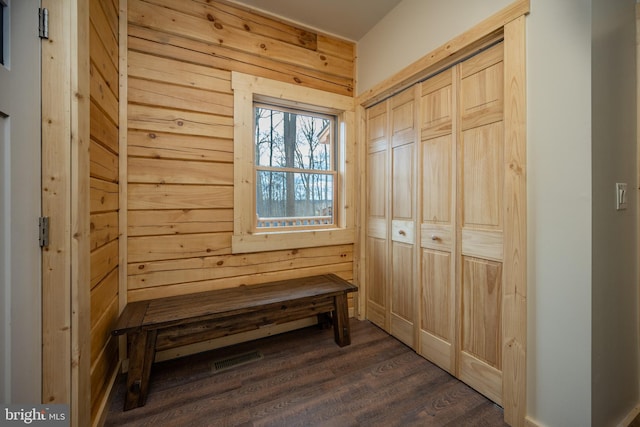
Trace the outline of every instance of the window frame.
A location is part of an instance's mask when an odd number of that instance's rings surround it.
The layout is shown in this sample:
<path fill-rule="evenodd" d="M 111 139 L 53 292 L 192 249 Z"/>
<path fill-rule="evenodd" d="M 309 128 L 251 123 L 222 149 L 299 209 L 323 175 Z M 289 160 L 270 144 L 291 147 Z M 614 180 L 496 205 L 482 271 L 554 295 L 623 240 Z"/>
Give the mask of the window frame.
<path fill-rule="evenodd" d="M 232 72 L 231 78 L 234 95 L 234 228 L 232 238 L 232 253 L 245 253 L 350 244 L 355 243 L 355 193 L 354 189 L 355 181 L 355 101 L 352 97 L 236 72 Z M 282 229 L 275 228 L 259 229 L 255 228 L 256 206 L 256 176 L 254 160 L 254 102 L 273 105 L 303 111 L 310 111 L 334 116 L 336 121 L 335 150 L 336 191 L 337 195 L 333 209 L 334 223 L 326 228 Z"/>

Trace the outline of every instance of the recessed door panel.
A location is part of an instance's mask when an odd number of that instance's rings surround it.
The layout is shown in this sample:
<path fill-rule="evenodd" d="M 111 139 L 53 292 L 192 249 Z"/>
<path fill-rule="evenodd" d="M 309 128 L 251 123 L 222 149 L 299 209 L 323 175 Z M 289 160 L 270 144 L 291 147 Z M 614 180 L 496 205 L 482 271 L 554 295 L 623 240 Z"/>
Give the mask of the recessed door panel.
<path fill-rule="evenodd" d="M 452 137 L 450 134 L 439 137 L 422 141 L 422 184 L 423 188 L 422 197 L 422 220 L 439 224 L 443 223 L 447 224 L 451 222 L 452 175 Z"/>
<path fill-rule="evenodd" d="M 463 131 L 461 144 L 462 156 L 462 165 L 463 221 L 462 225 L 488 229 L 500 229 L 502 225 L 503 198 L 504 152 L 502 121 Z"/>
<path fill-rule="evenodd" d="M 393 148 L 393 166 L 392 189 L 392 211 L 394 220 L 413 220 L 414 214 L 414 166 L 414 144 L 409 144 Z"/>
<path fill-rule="evenodd" d="M 414 321 L 415 311 L 414 282 L 413 277 L 414 267 L 413 263 L 414 255 L 414 245 L 393 241 L 392 246 L 393 258 L 392 262 L 393 268 L 391 274 L 392 279 L 391 294 L 391 333 L 409 346 L 413 346 L 414 342 Z"/>
<path fill-rule="evenodd" d="M 462 286 L 462 315 L 461 324 L 462 332 L 461 349 L 497 369 L 501 369 L 502 297 L 502 263 L 467 257 L 463 257 Z"/>
<path fill-rule="evenodd" d="M 381 327 L 386 329 L 385 320 L 385 315 L 387 304 L 387 267 L 388 263 L 387 250 L 387 240 L 368 237 L 367 244 L 366 254 L 368 262 L 367 285 L 367 310 L 369 320 Z"/>
<path fill-rule="evenodd" d="M 367 110 L 367 141 L 374 142 L 383 139 L 387 136 L 387 104 L 384 102 L 372 107 Z"/>
<path fill-rule="evenodd" d="M 421 308 L 422 312 L 421 321 L 421 328 L 426 331 L 446 341 L 451 341 L 453 337 L 453 324 L 454 326 L 452 301 L 453 291 L 451 281 L 451 253 L 429 250 L 423 250 L 422 255 L 422 278 L 423 290 L 421 298 Z"/>
<path fill-rule="evenodd" d="M 371 218 L 386 218 L 386 208 L 388 195 L 387 188 L 387 151 L 380 151 L 368 154 L 368 163 L 367 167 L 369 172 L 367 175 L 367 188 L 368 216 Z"/>
<path fill-rule="evenodd" d="M 392 148 L 415 141 L 415 131 L 414 90 L 411 88 L 391 98 L 391 120 Z"/>
<path fill-rule="evenodd" d="M 463 130 L 502 120 L 504 100 L 503 65 L 503 46 L 499 44 L 461 64 L 461 126 Z"/>
<path fill-rule="evenodd" d="M 455 339 L 455 309 L 454 290 L 452 280 L 452 257 L 450 252 L 445 252 L 425 249 L 422 250 L 420 314 L 420 354 L 432 361 L 445 370 L 452 372 L 454 368 L 453 350 Z"/>
<path fill-rule="evenodd" d="M 433 138 L 445 134 L 451 134 L 452 130 L 453 116 L 454 112 L 452 106 L 453 99 L 452 96 L 453 89 L 452 80 L 452 68 L 437 75 L 422 83 L 421 116 L 421 139 Z"/>

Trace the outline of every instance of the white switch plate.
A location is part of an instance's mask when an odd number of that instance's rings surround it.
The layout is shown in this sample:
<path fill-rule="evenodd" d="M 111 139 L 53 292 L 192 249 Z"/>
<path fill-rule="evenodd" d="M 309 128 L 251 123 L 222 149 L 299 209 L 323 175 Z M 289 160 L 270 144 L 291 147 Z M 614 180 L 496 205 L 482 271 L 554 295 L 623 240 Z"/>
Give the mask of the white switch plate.
<path fill-rule="evenodd" d="M 623 210 L 627 208 L 627 183 L 616 183 L 616 210 Z"/>

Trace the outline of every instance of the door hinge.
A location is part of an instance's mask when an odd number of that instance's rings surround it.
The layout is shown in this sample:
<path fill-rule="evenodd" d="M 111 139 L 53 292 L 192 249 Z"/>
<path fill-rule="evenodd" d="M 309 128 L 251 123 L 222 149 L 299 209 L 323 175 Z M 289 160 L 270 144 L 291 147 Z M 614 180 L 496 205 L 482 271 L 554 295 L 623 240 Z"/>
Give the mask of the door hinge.
<path fill-rule="evenodd" d="M 41 248 L 49 246 L 49 217 L 39 217 L 39 244 Z"/>
<path fill-rule="evenodd" d="M 48 9 L 44 8 L 39 8 L 39 37 L 42 39 L 48 39 L 49 34 L 48 27 L 48 15 L 49 17 Z"/>

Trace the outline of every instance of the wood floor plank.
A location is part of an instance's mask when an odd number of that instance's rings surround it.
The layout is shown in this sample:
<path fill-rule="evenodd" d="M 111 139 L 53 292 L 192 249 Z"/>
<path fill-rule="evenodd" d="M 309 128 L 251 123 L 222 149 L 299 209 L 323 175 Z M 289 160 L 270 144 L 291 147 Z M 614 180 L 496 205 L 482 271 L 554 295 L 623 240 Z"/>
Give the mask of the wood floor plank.
<path fill-rule="evenodd" d="M 350 319 L 352 344 L 340 349 L 333 340 L 333 330 L 312 327 L 179 359 L 155 364 L 146 406 L 125 412 L 121 411 L 125 390 L 124 377 L 119 378 L 109 402 L 105 426 L 253 426 L 486 426 L 505 426 L 502 409 L 420 356 L 400 342 L 369 322 Z M 222 372 L 212 372 L 211 365 L 215 360 L 258 349 L 263 355 L 263 359 Z"/>

